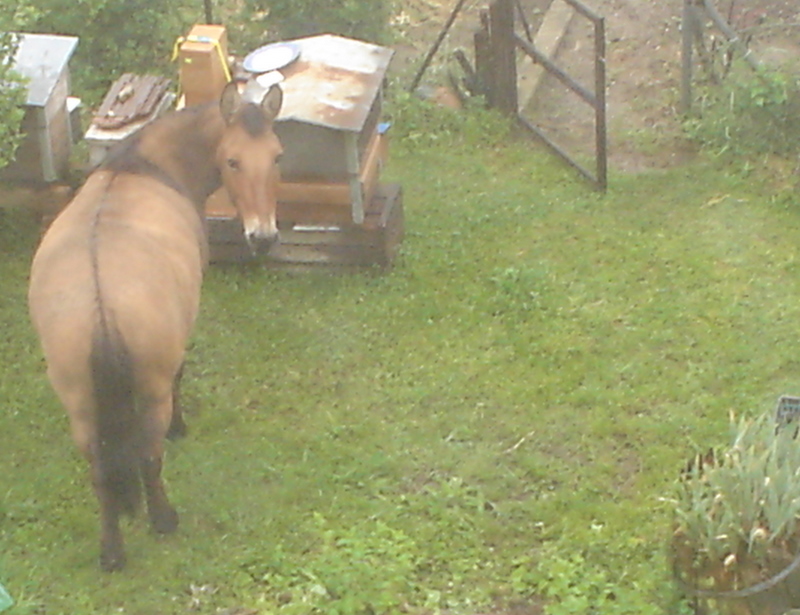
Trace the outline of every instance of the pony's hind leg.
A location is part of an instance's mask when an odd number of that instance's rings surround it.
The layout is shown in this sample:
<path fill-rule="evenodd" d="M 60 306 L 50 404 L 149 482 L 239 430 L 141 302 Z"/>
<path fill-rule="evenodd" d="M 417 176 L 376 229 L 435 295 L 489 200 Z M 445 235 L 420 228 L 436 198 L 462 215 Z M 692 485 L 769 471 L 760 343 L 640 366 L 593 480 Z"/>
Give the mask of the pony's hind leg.
<path fill-rule="evenodd" d="M 147 503 L 148 513 L 152 527 L 159 533 L 165 534 L 174 532 L 178 526 L 178 517 L 177 513 L 170 503 L 166 493 L 161 475 L 163 463 L 163 449 L 164 439 L 169 428 L 169 423 L 171 415 L 172 400 L 171 396 L 167 396 L 167 401 L 149 404 L 144 414 L 145 440 L 143 444 L 140 465 Z"/>
<path fill-rule="evenodd" d="M 120 476 L 110 467 L 101 463 L 101 457 L 93 420 L 95 412 L 78 409 L 91 407 L 91 404 L 75 401 L 75 397 L 70 397 L 61 389 L 65 405 L 69 411 L 71 428 L 74 441 L 88 464 L 91 483 L 99 505 L 100 527 L 100 552 L 99 563 L 102 570 L 109 572 L 122 569 L 126 561 L 123 538 L 118 519 L 125 508 L 115 487 L 120 485 L 115 479 Z M 132 504 L 133 500 L 129 498 L 128 503 Z"/>
<path fill-rule="evenodd" d="M 100 566 L 102 570 L 110 572 L 122 569 L 126 561 L 123 540 L 119 524 L 120 511 L 117 500 L 109 486 L 98 465 L 92 462 L 91 466 L 92 482 L 100 507 L 101 540 Z"/>
<path fill-rule="evenodd" d="M 170 503 L 166 494 L 161 476 L 162 466 L 162 456 L 142 459 L 142 475 L 146 493 L 148 512 L 152 527 L 157 532 L 163 534 L 172 533 L 177 529 L 179 520 L 177 513 Z"/>
<path fill-rule="evenodd" d="M 183 419 L 183 409 L 180 400 L 180 385 L 183 374 L 184 366 L 182 363 L 173 383 L 172 396 L 172 412 L 170 424 L 167 434 L 167 439 L 174 440 L 186 436 L 187 432 L 187 427 Z"/>

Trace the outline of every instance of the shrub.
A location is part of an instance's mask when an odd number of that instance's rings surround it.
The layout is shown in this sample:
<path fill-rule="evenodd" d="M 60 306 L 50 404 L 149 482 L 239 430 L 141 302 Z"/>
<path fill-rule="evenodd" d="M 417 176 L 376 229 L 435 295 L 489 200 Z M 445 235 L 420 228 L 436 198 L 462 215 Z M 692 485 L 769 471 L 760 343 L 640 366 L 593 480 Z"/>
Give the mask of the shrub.
<path fill-rule="evenodd" d="M 14 155 L 22 138 L 21 125 L 24 113 L 22 106 L 25 102 L 26 94 L 23 78 L 11 68 L 10 61 L 16 50 L 16 41 L 14 36 L 9 33 L 0 34 L 0 168 L 4 167 L 14 160 Z"/>
<path fill-rule="evenodd" d="M 80 41 L 71 65 L 75 89 L 89 106 L 99 103 L 110 84 L 124 72 L 172 74 L 173 68 L 170 63 L 172 47 L 176 38 L 185 32 L 189 25 L 181 19 L 180 3 L 168 2 L 155 5 L 147 0 L 98 0 L 71 3 L 66 11 L 62 0 L 38 0 L 35 5 L 18 7 L 13 26 L 18 30 L 78 36 Z"/>
<path fill-rule="evenodd" d="M 374 42 L 380 42 L 384 40 L 390 12 L 390 0 L 343 0 L 335 3 L 324 0 L 245 0 L 242 23 L 242 37 L 248 41 L 249 46 L 255 46 L 269 40 L 290 39 L 324 33 L 329 33 Z"/>
<path fill-rule="evenodd" d="M 797 155 L 800 151 L 800 127 L 796 120 L 800 113 L 800 84 L 796 78 L 784 72 L 763 70 L 757 74 L 747 68 L 739 66 L 720 86 L 709 85 L 701 91 L 697 104 L 698 112 L 686 120 L 685 127 L 690 137 L 720 154 L 727 153 L 735 155 L 748 156 L 772 153 L 788 157 Z"/>

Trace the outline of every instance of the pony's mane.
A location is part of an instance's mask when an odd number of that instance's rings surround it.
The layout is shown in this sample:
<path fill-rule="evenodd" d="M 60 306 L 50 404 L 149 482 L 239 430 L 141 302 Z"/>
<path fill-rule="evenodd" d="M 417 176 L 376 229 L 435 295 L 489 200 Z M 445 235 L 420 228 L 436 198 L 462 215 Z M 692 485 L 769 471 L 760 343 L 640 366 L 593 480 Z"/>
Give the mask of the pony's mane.
<path fill-rule="evenodd" d="M 202 163 L 210 154 L 207 143 L 203 142 L 202 130 L 192 128 L 193 124 L 202 125 L 201 119 L 214 104 L 186 108 L 162 117 L 126 138 L 110 150 L 105 160 L 99 165 L 98 169 L 110 171 L 115 174 L 132 174 L 150 177 L 176 190 L 186 196 L 192 198 L 192 193 L 187 186 L 156 162 L 142 150 L 143 141 L 148 135 L 161 131 L 166 135 L 172 135 L 175 139 L 165 140 L 164 149 L 170 151 L 184 168 L 194 170 L 202 169 Z"/>
<path fill-rule="evenodd" d="M 266 118 L 262 109 L 257 105 L 253 103 L 245 103 L 241 109 L 238 119 L 250 137 L 258 137 L 264 134 L 271 123 Z"/>

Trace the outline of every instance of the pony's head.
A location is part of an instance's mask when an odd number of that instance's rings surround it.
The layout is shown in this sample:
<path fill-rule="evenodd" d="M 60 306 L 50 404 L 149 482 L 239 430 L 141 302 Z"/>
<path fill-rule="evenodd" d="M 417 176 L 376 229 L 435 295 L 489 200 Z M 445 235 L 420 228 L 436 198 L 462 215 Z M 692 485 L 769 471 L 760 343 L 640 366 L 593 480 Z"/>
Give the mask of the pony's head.
<path fill-rule="evenodd" d="M 254 253 L 268 251 L 278 238 L 276 218 L 279 176 L 278 161 L 283 150 L 280 142 L 273 130 L 273 123 L 281 107 L 283 96 L 279 86 L 273 85 L 265 94 L 257 95 L 247 91 L 242 95 L 233 81 L 224 89 L 220 103 L 220 108 L 226 127 L 216 153 L 223 183 L 242 221 L 246 240 Z"/>

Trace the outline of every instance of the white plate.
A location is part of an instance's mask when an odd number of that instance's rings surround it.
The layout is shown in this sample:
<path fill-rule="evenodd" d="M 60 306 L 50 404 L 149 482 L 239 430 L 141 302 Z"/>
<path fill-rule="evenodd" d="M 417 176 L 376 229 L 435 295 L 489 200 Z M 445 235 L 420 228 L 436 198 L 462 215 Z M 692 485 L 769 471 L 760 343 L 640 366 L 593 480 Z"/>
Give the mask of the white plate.
<path fill-rule="evenodd" d="M 243 62 L 244 69 L 252 73 L 264 73 L 282 68 L 296 60 L 300 53 L 300 47 L 292 43 L 274 43 L 257 49 L 246 56 Z"/>

